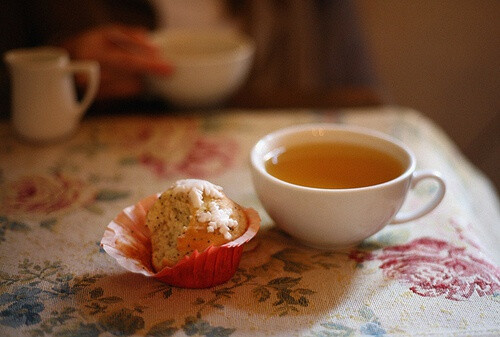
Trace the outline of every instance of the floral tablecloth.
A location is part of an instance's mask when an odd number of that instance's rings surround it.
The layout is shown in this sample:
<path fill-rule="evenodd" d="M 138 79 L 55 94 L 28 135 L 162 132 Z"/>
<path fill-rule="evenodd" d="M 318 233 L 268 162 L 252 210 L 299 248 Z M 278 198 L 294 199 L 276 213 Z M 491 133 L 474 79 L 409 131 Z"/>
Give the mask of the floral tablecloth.
<path fill-rule="evenodd" d="M 74 137 L 53 145 L 32 145 L 17 140 L 7 123 L 0 124 L 0 336 L 109 336 L 113 335 L 174 336 L 500 336 L 500 219 L 498 198 L 488 181 L 465 159 L 442 131 L 420 113 L 395 106 L 375 109 L 323 111 L 225 111 L 200 115 L 148 117 L 140 116 L 86 118 Z M 260 205 L 251 183 L 248 158 L 250 147 L 264 134 L 285 126 L 309 122 L 348 123 L 371 127 L 399 138 L 415 151 L 419 168 L 438 169 L 446 177 L 448 190 L 443 203 L 429 215 L 407 224 L 387 227 L 352 250 L 337 252 L 316 250 L 303 246 L 275 227 Z M 176 288 L 125 270 L 100 249 L 99 242 L 108 223 L 124 208 L 151 194 L 164 190 L 175 180 L 187 177 L 202 178 L 223 186 L 227 195 L 242 205 L 256 208 L 263 219 L 261 230 L 243 255 L 238 272 L 228 283 L 213 288 L 198 290 Z M 403 206 L 411 208 L 426 200 L 435 189 L 435 185 L 421 183 Z"/>

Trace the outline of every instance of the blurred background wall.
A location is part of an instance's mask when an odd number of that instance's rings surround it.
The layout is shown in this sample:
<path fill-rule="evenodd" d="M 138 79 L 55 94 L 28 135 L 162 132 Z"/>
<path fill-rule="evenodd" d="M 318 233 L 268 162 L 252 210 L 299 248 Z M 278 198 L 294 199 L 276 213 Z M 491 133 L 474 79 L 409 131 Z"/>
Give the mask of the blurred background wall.
<path fill-rule="evenodd" d="M 456 143 L 465 155 L 494 182 L 498 192 L 500 189 L 500 0 L 424 0 L 412 1 L 390 0 L 355 0 L 357 9 L 369 48 L 374 56 L 374 62 L 391 102 L 418 110 L 435 121 Z"/>

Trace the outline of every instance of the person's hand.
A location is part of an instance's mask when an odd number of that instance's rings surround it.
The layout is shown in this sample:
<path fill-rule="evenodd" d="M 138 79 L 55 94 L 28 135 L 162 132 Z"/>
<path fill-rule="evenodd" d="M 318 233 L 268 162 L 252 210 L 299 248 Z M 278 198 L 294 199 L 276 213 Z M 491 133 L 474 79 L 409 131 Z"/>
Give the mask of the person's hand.
<path fill-rule="evenodd" d="M 146 30 L 140 28 L 115 25 L 92 29 L 66 40 L 61 45 L 68 50 L 72 59 L 94 60 L 99 62 L 101 69 L 101 80 L 98 98 L 104 99 L 132 97 L 140 94 L 144 91 L 143 76 L 147 74 L 153 74 L 167 76 L 172 72 L 172 67 L 160 57 L 158 49 L 148 40 Z M 86 79 L 77 77 L 77 83 L 84 84 Z"/>

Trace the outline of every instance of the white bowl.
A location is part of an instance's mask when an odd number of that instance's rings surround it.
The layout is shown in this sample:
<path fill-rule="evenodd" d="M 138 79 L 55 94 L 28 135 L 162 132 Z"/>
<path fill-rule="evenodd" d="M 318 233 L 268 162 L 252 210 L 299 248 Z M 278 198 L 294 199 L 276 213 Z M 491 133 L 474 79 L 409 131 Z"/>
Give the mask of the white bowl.
<path fill-rule="evenodd" d="M 168 30 L 155 32 L 152 36 L 153 42 L 159 46 L 161 53 L 165 60 L 173 65 L 174 71 L 169 77 L 151 76 L 147 79 L 152 93 L 181 108 L 198 108 L 215 106 L 222 103 L 242 85 L 246 79 L 252 63 L 255 49 L 253 41 L 244 35 L 229 31 L 220 30 L 210 31 L 188 30 Z"/>

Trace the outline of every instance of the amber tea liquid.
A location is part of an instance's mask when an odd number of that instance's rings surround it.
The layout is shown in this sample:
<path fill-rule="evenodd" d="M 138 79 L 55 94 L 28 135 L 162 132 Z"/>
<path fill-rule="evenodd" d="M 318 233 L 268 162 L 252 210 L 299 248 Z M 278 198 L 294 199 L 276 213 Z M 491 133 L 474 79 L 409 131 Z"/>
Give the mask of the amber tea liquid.
<path fill-rule="evenodd" d="M 392 156 L 382 151 L 361 145 L 345 143 L 311 143 L 282 148 L 272 152 L 272 157 L 266 161 L 265 166 L 267 172 L 277 178 L 293 184 L 318 188 L 340 189 L 364 187 L 387 182 L 401 175 L 405 170 L 405 166 L 398 160 Z"/>

